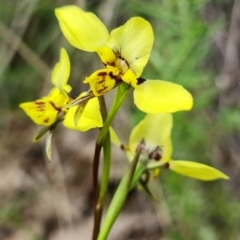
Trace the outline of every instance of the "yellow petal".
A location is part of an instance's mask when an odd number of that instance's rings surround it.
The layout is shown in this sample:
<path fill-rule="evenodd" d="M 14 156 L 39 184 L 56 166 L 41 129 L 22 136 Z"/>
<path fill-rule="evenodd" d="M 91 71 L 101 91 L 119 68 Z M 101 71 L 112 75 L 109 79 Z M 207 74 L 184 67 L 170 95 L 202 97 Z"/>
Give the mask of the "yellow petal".
<path fill-rule="evenodd" d="M 29 102 L 23 103 L 19 105 L 24 111 L 36 124 L 41 125 L 48 126 L 52 124 L 56 119 L 59 112 L 62 111 L 61 107 L 66 104 L 67 100 L 67 99 L 64 93 L 63 95 L 58 88 L 53 88 L 50 92 L 48 96 L 42 98 L 32 102 Z"/>
<path fill-rule="evenodd" d="M 61 30 L 62 30 L 63 34 L 69 42 L 71 44 L 75 47 L 85 51 L 92 52 L 96 50 L 96 48 L 103 46 L 108 38 L 109 34 L 107 29 L 104 24 L 100 21 L 98 17 L 92 13 L 88 12 L 85 12 L 81 9 L 76 6 L 67 6 L 58 8 L 54 11 L 59 22 Z"/>
<path fill-rule="evenodd" d="M 137 107 L 142 111 L 148 113 L 152 113 L 152 114 L 165 112 L 172 113 L 177 111 L 186 110 L 190 110 L 193 104 L 193 100 L 191 94 L 185 89 L 180 85 L 165 81 L 157 80 L 147 80 L 136 86 L 134 93 L 134 101 Z"/>
<path fill-rule="evenodd" d="M 71 91 L 71 87 L 68 85 L 67 84 L 70 74 L 70 61 L 67 53 L 65 49 L 63 48 L 61 48 L 60 54 L 60 58 L 58 63 L 54 66 L 52 73 L 52 77 L 51 78 L 52 84 L 58 88 L 62 91 L 70 92 Z"/>
<path fill-rule="evenodd" d="M 229 179 L 229 177 L 223 173 L 218 170 L 214 168 L 200 163 L 187 161 L 181 160 L 179 160 L 175 161 L 173 160 L 169 162 L 169 169 L 176 172 L 180 174 L 191 178 L 195 178 L 200 180 L 207 181 L 215 180 L 220 178 L 225 179 Z"/>
<path fill-rule="evenodd" d="M 97 49 L 96 50 L 96 51 L 101 59 L 102 62 L 106 65 L 114 65 L 117 58 L 116 54 L 113 51 L 113 50 L 105 46 L 101 47 Z"/>
<path fill-rule="evenodd" d="M 112 31 L 106 45 L 108 47 L 127 61 L 130 67 L 136 75 L 136 78 L 140 76 L 145 66 L 148 61 L 151 51 L 154 39 L 153 32 L 152 28 L 149 22 L 144 19 L 140 17 L 133 17 L 122 26 Z"/>
<path fill-rule="evenodd" d="M 131 69 L 128 69 L 121 78 L 123 81 L 129 84 L 133 87 L 135 88 L 137 85 L 137 81 L 136 77 L 134 73 Z"/>
<path fill-rule="evenodd" d="M 110 134 L 110 138 L 112 143 L 115 145 L 119 147 L 121 146 L 121 142 L 118 137 L 116 133 L 112 127 L 109 128 Z"/>
<path fill-rule="evenodd" d="M 108 68 L 110 69 L 105 69 L 99 70 L 95 72 L 89 77 L 87 77 L 84 81 L 84 83 L 89 83 L 92 91 L 95 96 L 100 96 L 114 88 L 115 84 L 119 77 L 119 73 L 120 74 L 118 70 L 114 68 Z"/>
<path fill-rule="evenodd" d="M 50 100 L 53 106 L 58 109 L 61 110 L 62 107 L 66 104 L 67 104 L 67 103 L 69 99 L 66 93 L 65 92 L 61 92 L 60 89 L 56 88 L 54 88 L 50 91 L 49 95 L 46 98 Z M 45 99 L 45 98 L 46 97 L 42 98 Z"/>
<path fill-rule="evenodd" d="M 20 104 L 20 108 L 22 108 L 27 115 L 32 119 L 32 121 L 39 125 L 49 126 L 50 125 L 55 121 L 57 116 L 58 112 L 53 106 L 50 102 L 49 99 L 39 99 L 33 102 L 27 102 Z"/>
<path fill-rule="evenodd" d="M 97 98 L 92 98 L 94 99 L 89 100 L 86 106 L 83 111 L 80 119 L 76 127 L 74 120 L 74 115 L 78 106 L 73 107 L 69 109 L 65 117 L 63 124 L 66 127 L 74 130 L 83 131 L 83 132 L 88 130 L 92 128 L 98 128 L 103 126 L 103 123 L 100 111 L 100 108 L 99 103 Z"/>
<path fill-rule="evenodd" d="M 146 145 L 146 149 L 150 151 L 157 149 L 158 146 L 160 149 L 162 159 L 166 160 L 170 159 L 172 154 L 171 131 L 173 123 L 172 119 L 172 115 L 167 113 L 161 114 L 147 114 L 143 120 L 132 130 L 129 141 L 129 146 L 132 152 L 135 152 L 138 146 L 142 141 Z"/>
<path fill-rule="evenodd" d="M 123 26 L 121 26 L 117 28 L 113 30 L 112 30 L 107 41 L 105 45 L 106 45 L 106 47 L 112 50 L 119 56 L 120 56 L 121 50 L 122 43 L 121 45 L 122 39 L 122 34 Z"/>

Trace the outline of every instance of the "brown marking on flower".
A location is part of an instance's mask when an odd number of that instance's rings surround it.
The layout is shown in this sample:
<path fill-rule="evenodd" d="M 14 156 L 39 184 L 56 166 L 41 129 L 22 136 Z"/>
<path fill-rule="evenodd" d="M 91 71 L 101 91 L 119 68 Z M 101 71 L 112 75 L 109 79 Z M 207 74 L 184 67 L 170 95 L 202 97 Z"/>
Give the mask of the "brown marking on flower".
<path fill-rule="evenodd" d="M 61 107 L 58 107 L 51 101 L 49 102 L 54 109 L 59 112 L 61 112 L 61 110 L 62 112 Z"/>
<path fill-rule="evenodd" d="M 116 80 L 116 82 L 119 78 L 119 76 L 118 75 L 114 75 L 113 72 L 110 72 L 109 75 L 110 78 Z"/>
<path fill-rule="evenodd" d="M 164 167 L 169 168 L 170 166 L 171 165 L 167 162 L 164 166 Z"/>
<path fill-rule="evenodd" d="M 99 76 L 106 76 L 108 74 L 105 72 L 100 72 L 96 75 Z"/>
<path fill-rule="evenodd" d="M 97 91 L 99 94 L 104 93 L 107 88 L 108 87 L 103 85 L 102 88 L 97 90 Z"/>
<path fill-rule="evenodd" d="M 105 78 L 103 78 L 103 79 L 98 81 L 98 84 L 104 84 L 105 80 Z"/>
<path fill-rule="evenodd" d="M 115 62 L 106 62 L 106 64 L 104 65 L 109 66 L 116 67 L 116 66 Z"/>
<path fill-rule="evenodd" d="M 45 104 L 45 102 L 35 101 L 35 104 L 38 106 L 44 106 Z"/>
<path fill-rule="evenodd" d="M 149 159 L 158 161 L 161 160 L 162 156 L 162 148 L 160 146 L 156 146 L 156 148 L 152 150 L 149 149 L 146 144 L 144 139 L 142 139 L 136 148 L 136 152 L 139 151 L 142 153 L 140 154 L 146 155 L 148 158 Z"/>
<path fill-rule="evenodd" d="M 138 78 L 137 79 L 137 85 L 139 85 L 145 82 L 147 80 L 145 79 L 140 77 Z"/>
<path fill-rule="evenodd" d="M 150 152 L 149 153 L 148 155 L 149 159 L 153 159 L 157 161 L 159 161 L 162 157 L 162 150 L 158 145 L 155 149 Z"/>
<path fill-rule="evenodd" d="M 104 83 L 104 80 L 99 80 L 101 81 L 98 81 L 99 86 L 100 85 Z"/>
<path fill-rule="evenodd" d="M 46 118 L 45 120 L 44 118 L 44 123 L 48 123 L 50 119 L 51 118 Z"/>
<path fill-rule="evenodd" d="M 45 107 L 45 102 L 37 101 L 33 102 L 35 103 L 37 109 L 35 110 L 38 111 L 43 112 Z"/>
<path fill-rule="evenodd" d="M 122 143 L 120 146 L 120 149 L 124 151 L 125 149 L 125 147 Z"/>

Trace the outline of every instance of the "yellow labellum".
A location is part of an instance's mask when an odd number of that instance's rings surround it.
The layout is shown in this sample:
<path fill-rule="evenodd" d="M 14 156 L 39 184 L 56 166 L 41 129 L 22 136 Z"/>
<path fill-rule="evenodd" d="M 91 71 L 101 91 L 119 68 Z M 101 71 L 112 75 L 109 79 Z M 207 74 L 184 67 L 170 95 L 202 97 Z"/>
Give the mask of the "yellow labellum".
<path fill-rule="evenodd" d="M 120 73 L 117 69 L 113 68 L 108 68 L 110 69 L 105 69 L 99 70 L 95 72 L 89 77 L 87 77 L 84 81 L 84 83 L 89 83 L 92 91 L 95 96 L 100 96 L 114 88 L 115 85 L 117 80 Z"/>

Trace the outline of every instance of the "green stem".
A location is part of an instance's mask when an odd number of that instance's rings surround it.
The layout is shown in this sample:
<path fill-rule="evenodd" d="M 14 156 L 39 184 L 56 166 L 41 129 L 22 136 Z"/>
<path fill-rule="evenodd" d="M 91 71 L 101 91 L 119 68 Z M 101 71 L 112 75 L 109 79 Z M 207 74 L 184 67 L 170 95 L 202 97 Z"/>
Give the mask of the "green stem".
<path fill-rule="evenodd" d="M 143 164 L 139 163 L 138 163 L 136 167 L 136 169 L 133 176 L 131 183 L 130 188 L 131 189 L 135 187 L 140 178 L 146 170 L 146 168 Z"/>
<path fill-rule="evenodd" d="M 106 215 L 104 222 L 97 240 L 106 240 L 111 229 L 121 210 L 126 199 L 127 195 L 131 188 L 131 185 L 132 181 L 137 165 L 141 151 L 141 149 L 139 149 L 129 167 L 123 177 L 111 202 Z"/>
<path fill-rule="evenodd" d="M 99 144 L 103 140 L 107 133 L 110 127 L 115 116 L 119 109 L 126 97 L 129 89 L 130 89 L 130 85 L 126 83 L 123 83 L 118 87 L 116 97 L 115 95 L 114 101 L 111 108 L 109 112 L 106 120 L 102 129 L 101 130 L 99 135 L 97 141 Z"/>
<path fill-rule="evenodd" d="M 108 185 L 109 177 L 111 162 L 111 144 L 110 140 L 109 129 L 115 116 L 126 97 L 129 89 L 130 85 L 123 83 L 118 87 L 117 94 L 115 98 L 111 108 L 108 114 L 107 113 L 105 102 L 103 97 L 99 97 L 100 109 L 103 117 L 104 125 L 100 132 L 96 142 L 95 152 L 94 156 L 93 173 L 93 181 L 95 200 L 94 217 L 93 240 L 96 240 L 98 236 L 101 224 L 101 222 L 103 207 Z M 104 155 L 103 160 L 103 168 L 101 180 L 99 196 L 98 195 L 98 176 L 99 162 L 101 150 L 102 146 L 103 146 Z"/>
<path fill-rule="evenodd" d="M 96 199 L 95 203 L 94 216 L 94 224 L 93 235 L 92 239 L 94 240 L 97 239 L 100 230 L 103 207 L 107 190 L 108 186 L 111 162 L 111 146 L 110 137 L 109 133 L 108 133 L 105 138 L 104 142 L 103 143 L 103 167 L 101 179 L 99 197 L 98 194 L 98 189 L 97 185 L 95 190 L 96 192 L 95 200 Z"/>
<path fill-rule="evenodd" d="M 98 192 L 97 187 L 98 189 L 98 173 L 100 157 L 101 150 L 103 143 L 104 142 L 101 142 L 97 141 L 95 147 L 94 159 L 93 164 L 93 182 L 94 192 L 95 198 L 94 196 L 95 202 L 95 203 L 97 202 L 97 198 Z M 101 97 L 98 97 L 99 104 L 100 106 L 100 110 L 104 124 L 106 120 L 108 115 L 107 110 L 106 104 L 105 101 L 104 96 L 99 96 Z"/>
<path fill-rule="evenodd" d="M 97 239 L 101 223 L 101 218 L 102 214 L 103 204 L 100 203 L 105 199 L 101 197 L 101 202 L 100 200 L 100 196 L 104 195 L 105 189 L 107 188 L 107 184 L 106 183 L 105 185 L 105 181 L 109 181 L 108 180 L 110 165 L 110 158 L 108 152 L 106 152 L 106 148 L 103 149 L 105 149 L 104 154 L 103 167 L 103 171 L 106 179 L 104 179 L 104 186 L 102 186 L 103 184 L 103 178 L 102 176 L 100 191 L 101 194 L 99 195 L 98 182 L 98 177 L 99 165 L 100 157 L 102 146 L 104 147 L 105 146 L 104 142 L 98 142 L 97 140 L 95 147 L 94 157 L 93 162 L 93 182 L 94 202 L 94 221 L 93 234 L 92 238 L 93 240 Z M 98 99 L 100 107 L 100 111 L 103 119 L 103 122 L 105 122 L 107 117 L 107 110 L 105 101 L 104 96 L 99 96 Z M 108 157 L 109 159 L 106 158 Z"/>

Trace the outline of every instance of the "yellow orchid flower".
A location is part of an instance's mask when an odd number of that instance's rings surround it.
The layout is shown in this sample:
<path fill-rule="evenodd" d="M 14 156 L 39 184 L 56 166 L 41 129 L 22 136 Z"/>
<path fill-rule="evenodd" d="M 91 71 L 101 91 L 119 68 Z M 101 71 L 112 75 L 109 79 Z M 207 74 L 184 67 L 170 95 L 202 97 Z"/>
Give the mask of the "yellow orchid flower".
<path fill-rule="evenodd" d="M 180 85 L 165 81 L 155 80 L 146 80 L 140 77 L 149 59 L 153 43 L 154 37 L 152 28 L 149 22 L 140 17 L 133 17 L 122 26 L 115 29 L 109 34 L 108 30 L 98 17 L 92 13 L 84 11 L 76 6 L 66 6 L 54 10 L 60 25 L 61 30 L 68 41 L 75 47 L 81 50 L 91 52 L 97 52 L 106 68 L 98 70 L 84 80 L 85 83 L 89 83 L 92 91 L 95 96 L 102 95 L 123 82 L 130 84 L 134 89 L 134 102 L 139 109 L 147 113 L 175 112 L 181 110 L 191 110 L 193 103 L 192 95 Z"/>
<path fill-rule="evenodd" d="M 132 160 L 137 148 L 138 149 L 141 148 L 142 162 L 143 160 L 149 170 L 150 169 L 167 168 L 175 172 L 188 177 L 197 179 L 205 181 L 215 180 L 220 178 L 225 179 L 229 179 L 229 177 L 215 168 L 200 163 L 184 160 L 171 160 L 172 152 L 171 131 L 173 123 L 172 115 L 168 113 L 163 113 L 161 114 L 147 114 L 143 120 L 132 130 L 129 140 L 129 143 L 128 147 L 122 147 L 127 153 L 128 157 L 130 156 Z M 115 133 L 112 129 L 110 132 L 112 141 L 116 146 L 121 146 L 120 141 Z"/>
<path fill-rule="evenodd" d="M 49 126 L 55 122 L 59 113 L 63 112 L 62 107 L 68 103 L 69 101 L 68 93 L 71 91 L 71 87 L 67 83 L 70 73 L 70 62 L 66 50 L 62 48 L 60 52 L 60 58 L 58 63 L 54 66 L 51 77 L 51 81 L 54 86 L 54 88 L 50 91 L 49 95 L 41 98 L 32 102 L 27 102 L 20 104 L 20 108 L 22 108 L 27 115 L 38 125 Z"/>
<path fill-rule="evenodd" d="M 74 108 L 67 110 L 64 106 L 69 103 L 70 99 L 68 94 L 71 90 L 71 86 L 67 84 L 70 74 L 70 61 L 66 51 L 63 47 L 60 52 L 60 58 L 58 63 L 54 66 L 51 77 L 51 81 L 54 86 L 54 88 L 50 91 L 49 95 L 32 102 L 28 102 L 20 104 L 20 106 L 25 112 L 36 124 L 46 126 L 51 126 L 57 119 L 60 113 L 64 115 L 64 126 L 71 129 L 82 131 L 86 131 L 92 128 L 101 127 L 103 124 L 99 109 L 99 104 L 97 99 L 91 99 L 82 113 L 82 117 L 80 122 L 75 127 L 73 120 L 73 114 Z M 83 96 L 86 94 L 84 93 L 79 96 Z"/>

